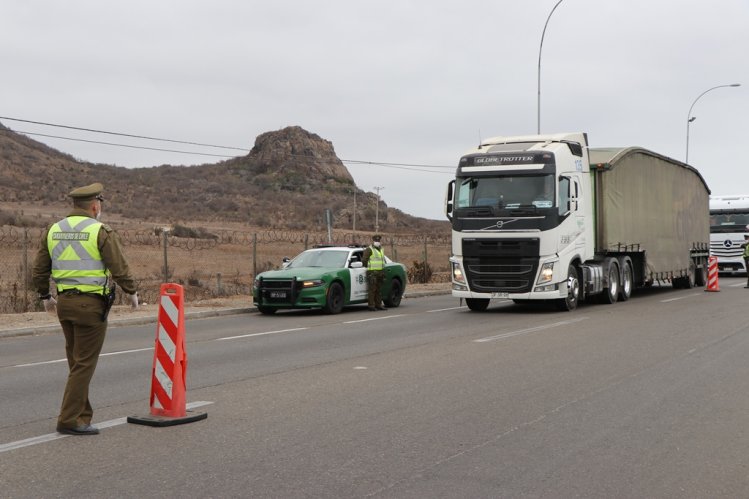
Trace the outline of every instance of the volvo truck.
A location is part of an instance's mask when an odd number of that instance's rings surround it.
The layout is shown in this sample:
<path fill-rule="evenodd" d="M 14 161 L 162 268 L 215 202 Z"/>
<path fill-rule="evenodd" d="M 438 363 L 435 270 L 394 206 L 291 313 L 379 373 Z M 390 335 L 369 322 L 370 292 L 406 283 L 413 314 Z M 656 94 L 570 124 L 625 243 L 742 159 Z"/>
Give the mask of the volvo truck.
<path fill-rule="evenodd" d="M 716 256 L 718 260 L 718 272 L 724 274 L 746 274 L 747 271 L 743 257 L 743 246 L 746 242 L 744 236 L 749 233 L 749 195 L 730 195 L 728 196 L 711 196 L 709 201 L 710 209 L 710 247 L 711 255 Z"/>
<path fill-rule="evenodd" d="M 579 132 L 544 135 L 490 138 L 460 157 L 455 179 L 448 184 L 445 209 L 452 226 L 452 295 L 465 300 L 471 311 L 485 311 L 492 299 L 510 299 L 517 303 L 543 300 L 552 301 L 562 310 L 574 310 L 582 300 L 599 300 L 608 303 L 628 300 L 634 289 L 659 283 L 684 288 L 706 285 L 709 250 L 709 188 L 699 172 L 691 166 L 643 148 L 588 148 L 587 134 Z"/>

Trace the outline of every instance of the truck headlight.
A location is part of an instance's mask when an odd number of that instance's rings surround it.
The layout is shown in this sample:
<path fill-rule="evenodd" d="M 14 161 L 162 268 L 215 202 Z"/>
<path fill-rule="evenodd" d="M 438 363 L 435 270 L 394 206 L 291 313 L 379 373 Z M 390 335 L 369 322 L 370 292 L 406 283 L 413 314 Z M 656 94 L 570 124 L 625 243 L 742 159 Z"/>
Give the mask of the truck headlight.
<path fill-rule="evenodd" d="M 465 284 L 465 278 L 461 268 L 460 264 L 456 262 L 452 262 L 452 277 L 453 281 L 458 283 Z"/>
<path fill-rule="evenodd" d="M 536 284 L 542 284 L 546 283 L 551 282 L 553 276 L 553 272 L 554 262 L 548 262 L 543 264 Z"/>

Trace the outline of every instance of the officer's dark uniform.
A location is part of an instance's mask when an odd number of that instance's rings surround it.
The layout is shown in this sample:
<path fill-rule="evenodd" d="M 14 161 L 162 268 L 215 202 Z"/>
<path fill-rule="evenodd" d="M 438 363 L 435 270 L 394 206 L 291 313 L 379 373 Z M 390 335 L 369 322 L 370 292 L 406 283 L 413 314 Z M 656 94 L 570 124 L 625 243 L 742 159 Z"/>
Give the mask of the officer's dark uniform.
<path fill-rule="evenodd" d="M 384 278 L 384 253 L 382 248 L 377 249 L 370 246 L 364 250 L 362 260 L 363 264 L 367 269 L 368 299 L 368 306 L 369 310 L 387 310 L 382 301 L 381 291 Z M 375 251 L 379 251 L 382 257 L 380 268 L 372 268 L 372 257 Z M 373 242 L 381 242 L 381 236 L 379 235 L 373 235 Z"/>
<path fill-rule="evenodd" d="M 747 284 L 744 288 L 749 288 L 749 234 L 744 235 L 745 241 L 743 245 L 743 257 L 745 265 L 745 269 L 747 270 Z"/>
<path fill-rule="evenodd" d="M 106 306 L 104 296 L 100 293 L 91 292 L 89 287 L 84 293 L 76 287 L 63 290 L 57 282 L 57 313 L 65 338 L 65 346 L 69 372 L 57 424 L 57 431 L 75 434 L 95 434 L 99 431 L 90 425 L 93 412 L 88 396 L 89 387 L 105 337 L 107 322 L 103 315 Z M 105 268 L 115 282 L 128 294 L 135 294 L 137 289 L 123 254 L 119 239 L 109 226 L 103 224 L 98 232 L 96 245 Z M 48 233 L 53 226 L 44 231 L 33 267 L 32 279 L 41 299 L 50 298 L 49 284 L 52 273 L 52 262 L 48 242 Z M 91 213 L 83 207 L 95 199 L 101 200 L 102 184 L 97 183 L 70 191 L 69 195 L 77 206 L 58 224 L 62 224 L 70 217 L 91 217 Z"/>

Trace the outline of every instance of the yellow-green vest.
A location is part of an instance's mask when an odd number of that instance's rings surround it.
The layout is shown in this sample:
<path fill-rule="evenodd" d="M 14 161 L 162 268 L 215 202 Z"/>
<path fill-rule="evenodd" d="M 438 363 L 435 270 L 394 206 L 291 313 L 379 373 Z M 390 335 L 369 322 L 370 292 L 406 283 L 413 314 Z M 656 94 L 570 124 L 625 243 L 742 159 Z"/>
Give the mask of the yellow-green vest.
<path fill-rule="evenodd" d="M 58 293 L 70 289 L 76 289 L 86 293 L 105 294 L 105 288 L 107 281 L 107 272 L 97 245 L 99 231 L 103 225 L 95 219 L 83 216 L 71 216 L 60 221 L 53 225 L 48 232 L 47 243 L 52 262 L 52 270 L 51 275 L 56 284 Z"/>
<path fill-rule="evenodd" d="M 748 257 L 749 259 L 749 242 L 748 242 L 743 245 L 744 246 L 743 253 L 743 258 L 747 259 Z"/>
<path fill-rule="evenodd" d="M 370 270 L 383 270 L 385 265 L 384 252 L 380 249 L 370 246 L 371 254 L 368 260 L 367 268 Z"/>

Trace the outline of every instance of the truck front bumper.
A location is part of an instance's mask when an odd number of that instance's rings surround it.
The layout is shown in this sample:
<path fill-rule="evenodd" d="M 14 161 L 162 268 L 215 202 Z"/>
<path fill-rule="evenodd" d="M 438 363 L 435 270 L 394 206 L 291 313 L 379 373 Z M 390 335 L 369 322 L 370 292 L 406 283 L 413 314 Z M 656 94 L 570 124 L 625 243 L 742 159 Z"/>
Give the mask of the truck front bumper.
<path fill-rule="evenodd" d="M 506 293 L 502 292 L 484 293 L 475 292 L 468 290 L 463 286 L 457 286 L 453 285 L 452 296 L 459 298 L 486 299 L 500 299 L 523 300 L 549 300 L 567 297 L 567 282 L 565 281 L 556 285 L 556 288 L 548 291 L 534 291 L 526 293 Z"/>

